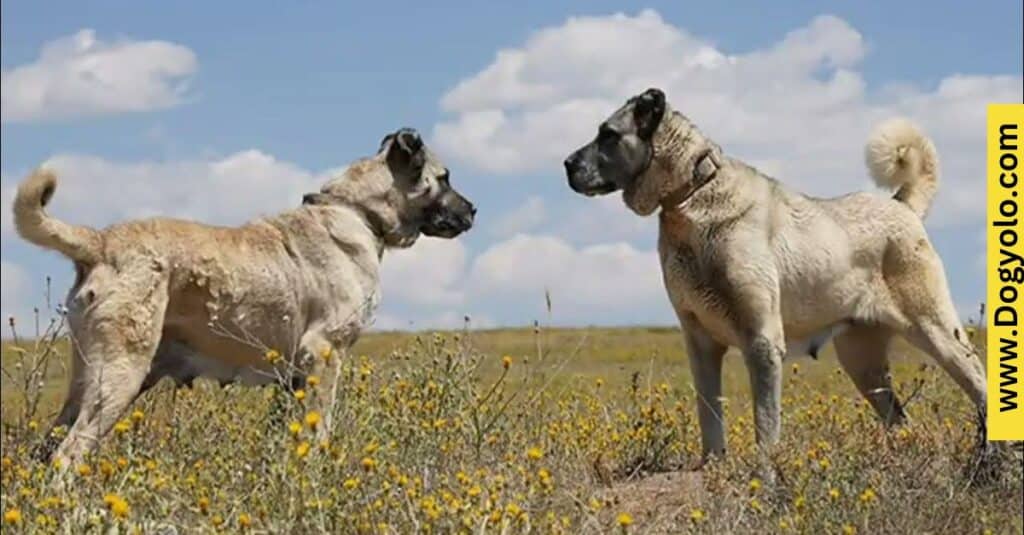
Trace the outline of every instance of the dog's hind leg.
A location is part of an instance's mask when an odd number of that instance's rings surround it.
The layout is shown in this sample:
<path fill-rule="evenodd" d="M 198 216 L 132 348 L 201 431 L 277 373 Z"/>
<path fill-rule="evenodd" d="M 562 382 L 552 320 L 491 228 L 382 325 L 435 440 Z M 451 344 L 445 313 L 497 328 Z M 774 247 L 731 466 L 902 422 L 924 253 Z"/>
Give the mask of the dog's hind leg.
<path fill-rule="evenodd" d="M 954 380 L 976 406 L 980 416 L 984 414 L 986 407 L 986 375 L 977 351 L 968 339 L 965 331 L 953 312 L 951 304 L 949 313 L 942 318 L 928 317 L 907 331 L 905 335 L 910 342 L 933 357 L 938 363 Z"/>
<path fill-rule="evenodd" d="M 168 279 L 165 266 L 150 259 L 141 259 L 118 272 L 106 266 L 96 267 L 74 297 L 80 304 L 81 316 L 73 330 L 74 337 L 81 350 L 83 362 L 81 406 L 77 417 L 54 456 L 65 468 L 80 461 L 85 454 L 95 449 L 99 441 L 113 426 L 138 393 L 149 370 L 160 339 L 168 298 Z"/>
<path fill-rule="evenodd" d="M 860 393 L 867 399 L 886 426 L 890 426 L 903 423 L 906 419 L 903 407 L 892 388 L 887 351 L 893 335 L 892 331 L 883 326 L 853 325 L 835 338 L 834 343 L 839 363 L 854 383 Z"/>
<path fill-rule="evenodd" d="M 696 394 L 698 418 L 701 431 L 702 451 L 702 463 L 717 455 L 724 455 L 726 448 L 724 425 L 724 415 L 722 409 L 722 379 L 721 374 L 724 354 L 727 348 L 723 345 L 715 342 L 691 314 L 681 314 L 680 319 Z"/>
<path fill-rule="evenodd" d="M 986 379 L 984 369 L 975 347 L 968 339 L 952 301 L 941 261 L 924 236 L 911 243 L 895 242 L 886 255 L 884 267 L 887 284 L 902 317 L 899 326 L 901 333 L 914 345 L 934 358 L 937 362 L 955 381 L 977 407 L 979 416 L 984 414 L 986 403 Z"/>
<path fill-rule="evenodd" d="M 968 339 L 954 312 L 951 303 L 941 316 L 929 315 L 922 319 L 907 332 L 906 336 L 910 342 L 931 355 L 954 380 L 973 402 L 976 408 L 975 416 L 977 425 L 976 444 L 972 458 L 966 467 L 967 474 L 971 481 L 985 483 L 996 481 L 1005 473 L 1003 465 L 1007 460 L 1008 451 L 1002 443 L 986 441 L 986 375 L 977 351 Z"/>
<path fill-rule="evenodd" d="M 60 443 L 62 438 L 68 431 L 78 417 L 81 410 L 82 400 L 85 390 L 85 378 L 86 370 L 84 360 L 79 347 L 72 340 L 71 349 L 71 375 L 65 400 L 59 414 L 44 437 L 43 441 L 38 445 L 33 453 L 33 457 L 39 461 L 44 462 L 49 460 Z"/>

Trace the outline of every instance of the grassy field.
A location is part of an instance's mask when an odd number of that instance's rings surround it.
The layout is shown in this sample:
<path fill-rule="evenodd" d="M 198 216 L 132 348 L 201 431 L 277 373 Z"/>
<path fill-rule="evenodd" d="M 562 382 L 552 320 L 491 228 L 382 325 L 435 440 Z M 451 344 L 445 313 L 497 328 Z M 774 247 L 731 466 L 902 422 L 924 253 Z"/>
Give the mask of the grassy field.
<path fill-rule="evenodd" d="M 893 350 L 895 386 L 906 403 L 912 423 L 892 432 L 882 429 L 827 350 L 819 361 L 805 358 L 786 362 L 783 443 L 766 454 L 780 475 L 773 485 L 759 480 L 746 371 L 738 354 L 726 358 L 725 386 L 729 456 L 696 472 L 688 469 L 698 460 L 699 439 L 688 367 L 678 330 L 665 328 L 530 329 L 437 333 L 378 333 L 366 335 L 347 358 L 333 434 L 322 444 L 310 438 L 317 419 L 296 395 L 273 388 L 224 388 L 201 381 L 193 391 L 162 384 L 141 398 L 98 453 L 85 464 L 69 469 L 69 485 L 49 485 L 53 469 L 28 458 L 63 397 L 65 343 L 57 341 L 49 369 L 25 380 L 40 349 L 29 343 L 4 343 L 2 504 L 5 532 L 157 532 L 169 525 L 181 532 L 344 533 L 475 532 L 603 533 L 607 532 L 1022 533 L 1022 471 L 1017 460 L 1005 464 L 1001 481 L 974 485 L 967 474 L 975 438 L 972 409 L 947 376 L 903 344 Z"/>

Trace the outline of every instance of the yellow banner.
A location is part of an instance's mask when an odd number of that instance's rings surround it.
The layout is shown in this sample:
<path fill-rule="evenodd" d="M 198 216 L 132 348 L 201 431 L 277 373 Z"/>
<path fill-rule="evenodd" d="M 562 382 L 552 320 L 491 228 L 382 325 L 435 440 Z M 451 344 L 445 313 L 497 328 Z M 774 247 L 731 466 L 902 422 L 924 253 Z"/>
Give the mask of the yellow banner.
<path fill-rule="evenodd" d="M 1024 359 L 1021 355 L 1021 335 L 1024 328 L 1024 238 L 1021 234 L 1021 221 L 1024 217 L 1021 209 L 1024 174 L 1024 104 L 992 104 L 988 106 L 987 131 L 987 285 L 986 300 L 989 312 L 987 326 L 987 431 L 989 440 L 1024 440 Z"/>

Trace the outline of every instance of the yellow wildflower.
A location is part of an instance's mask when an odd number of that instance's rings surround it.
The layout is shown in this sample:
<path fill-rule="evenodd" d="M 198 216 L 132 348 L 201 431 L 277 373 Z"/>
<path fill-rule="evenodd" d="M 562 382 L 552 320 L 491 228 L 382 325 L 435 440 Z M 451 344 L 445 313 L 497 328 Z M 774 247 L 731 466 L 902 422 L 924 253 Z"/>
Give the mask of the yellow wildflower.
<path fill-rule="evenodd" d="M 115 494 L 107 494 L 103 500 L 104 503 L 109 509 L 114 516 L 122 518 L 128 515 L 130 509 L 128 503 L 122 498 Z"/>
<path fill-rule="evenodd" d="M 20 509 L 15 508 L 5 511 L 4 516 L 4 522 L 7 524 L 16 525 L 21 523 L 22 519 L 22 515 Z"/>
<path fill-rule="evenodd" d="M 278 362 L 281 358 L 281 354 L 277 350 L 273 349 L 268 349 L 265 354 L 265 358 L 269 363 L 273 364 Z"/>
<path fill-rule="evenodd" d="M 703 522 L 706 518 L 706 514 L 701 508 L 696 508 L 691 511 L 690 516 L 691 521 L 698 522 Z"/>
<path fill-rule="evenodd" d="M 114 465 L 106 460 L 101 460 L 99 464 L 100 471 L 103 476 L 108 477 L 113 474 L 114 470 Z"/>
<path fill-rule="evenodd" d="M 527 450 L 526 454 L 529 459 L 534 460 L 538 460 L 542 458 L 544 454 L 542 449 L 538 447 L 532 447 Z"/>
<path fill-rule="evenodd" d="M 239 526 L 243 528 L 247 528 L 251 526 L 252 522 L 250 515 L 246 513 L 241 513 L 238 517 L 238 522 Z"/>
<path fill-rule="evenodd" d="M 300 401 L 300 402 L 304 400 L 306 396 L 305 390 L 301 389 L 297 389 L 293 394 L 296 400 Z"/>
<path fill-rule="evenodd" d="M 314 429 L 318 426 L 321 421 L 321 415 L 316 411 L 311 411 L 305 415 L 305 423 L 309 428 Z"/>
<path fill-rule="evenodd" d="M 308 441 L 303 441 L 296 446 L 295 452 L 296 456 L 300 458 L 304 458 L 308 454 L 310 449 L 310 445 Z"/>
<path fill-rule="evenodd" d="M 144 416 L 144 412 L 142 410 L 136 409 L 131 414 L 131 419 L 137 422 L 143 420 Z"/>
<path fill-rule="evenodd" d="M 298 423 L 300 422 L 292 421 L 288 427 L 289 431 L 292 435 L 297 436 L 301 433 L 302 429 L 302 424 Z"/>
<path fill-rule="evenodd" d="M 627 527 L 633 524 L 634 521 L 632 516 L 628 513 L 624 512 L 617 515 L 617 523 L 622 527 Z"/>
<path fill-rule="evenodd" d="M 502 357 L 502 365 L 505 370 L 509 369 L 512 363 L 512 357 L 507 355 Z"/>

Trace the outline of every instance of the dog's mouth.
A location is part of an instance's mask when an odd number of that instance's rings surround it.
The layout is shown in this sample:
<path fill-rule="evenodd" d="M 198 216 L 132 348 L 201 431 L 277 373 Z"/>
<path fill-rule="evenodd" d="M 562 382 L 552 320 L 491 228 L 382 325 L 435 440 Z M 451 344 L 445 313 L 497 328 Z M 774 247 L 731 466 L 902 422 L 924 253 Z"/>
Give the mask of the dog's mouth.
<path fill-rule="evenodd" d="M 453 238 L 471 229 L 473 224 L 473 215 L 468 213 L 463 215 L 450 213 L 434 212 L 427 217 L 426 223 L 421 228 L 421 232 L 425 235 L 432 237 L 439 237 L 448 239 Z"/>
<path fill-rule="evenodd" d="M 618 190 L 618 186 L 612 183 L 603 183 L 581 190 L 576 190 L 580 193 L 588 197 L 592 197 L 604 195 L 612 193 Z"/>
<path fill-rule="evenodd" d="M 584 179 L 579 179 L 577 174 L 569 177 L 569 184 L 572 190 L 585 196 L 592 197 L 609 194 L 619 190 L 618 185 L 599 177 Z"/>

